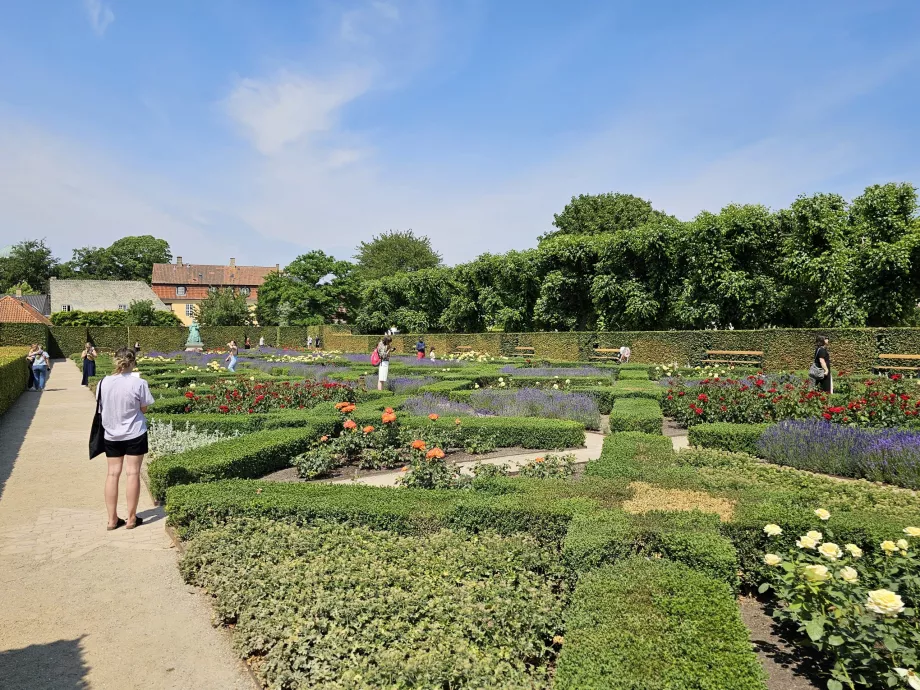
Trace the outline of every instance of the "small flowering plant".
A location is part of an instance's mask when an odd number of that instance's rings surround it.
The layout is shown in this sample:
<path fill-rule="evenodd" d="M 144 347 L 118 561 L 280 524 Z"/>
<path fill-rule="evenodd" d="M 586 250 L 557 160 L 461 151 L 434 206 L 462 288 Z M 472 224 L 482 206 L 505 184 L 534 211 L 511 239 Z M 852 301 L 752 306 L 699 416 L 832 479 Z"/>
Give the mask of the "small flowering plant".
<path fill-rule="evenodd" d="M 828 656 L 833 664 L 827 684 L 829 690 L 848 688 L 908 687 L 920 689 L 920 627 L 915 608 L 920 587 L 920 560 L 917 547 L 920 542 L 920 527 L 905 527 L 903 538 L 883 541 L 874 555 L 868 556 L 855 544 L 837 544 L 829 524 L 831 513 L 819 507 L 814 516 L 823 523 L 822 530 L 812 530 L 796 539 L 796 549 L 784 554 L 767 553 L 762 557 L 770 572 L 769 580 L 760 586 L 760 593 L 773 590 L 779 604 L 773 616 L 796 626 L 804 641 Z M 780 525 L 767 524 L 763 530 L 770 538 L 783 534 Z"/>

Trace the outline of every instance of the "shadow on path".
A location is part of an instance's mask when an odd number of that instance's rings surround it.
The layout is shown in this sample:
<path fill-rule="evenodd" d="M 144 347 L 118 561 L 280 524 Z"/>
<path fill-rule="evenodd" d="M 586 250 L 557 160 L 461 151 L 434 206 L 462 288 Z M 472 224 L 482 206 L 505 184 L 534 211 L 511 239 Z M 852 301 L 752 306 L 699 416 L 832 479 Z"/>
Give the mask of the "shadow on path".
<path fill-rule="evenodd" d="M 15 462 L 37 410 L 42 395 L 53 394 L 49 391 L 45 393 L 35 393 L 26 391 L 22 393 L 9 409 L 0 418 L 0 500 L 2 498 L 5 485 L 11 474 Z"/>
<path fill-rule="evenodd" d="M 86 679 L 88 668 L 84 662 L 81 647 L 82 637 L 71 640 L 61 640 L 46 644 L 37 644 L 18 649 L 0 651 L 0 687 L 21 690 L 86 690 L 90 687 Z"/>

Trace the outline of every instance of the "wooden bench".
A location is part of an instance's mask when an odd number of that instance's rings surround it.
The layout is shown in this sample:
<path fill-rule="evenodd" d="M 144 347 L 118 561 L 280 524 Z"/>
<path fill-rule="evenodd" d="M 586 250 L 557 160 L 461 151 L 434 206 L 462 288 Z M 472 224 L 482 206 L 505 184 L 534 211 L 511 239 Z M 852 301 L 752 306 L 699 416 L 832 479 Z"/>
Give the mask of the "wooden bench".
<path fill-rule="evenodd" d="M 707 350 L 706 354 L 708 358 L 701 361 L 702 364 L 712 364 L 753 365 L 758 367 L 762 367 L 763 351 L 737 351 L 715 350 Z"/>
<path fill-rule="evenodd" d="M 462 354 L 472 352 L 473 348 L 470 346 L 456 346 L 452 354 Z"/>
<path fill-rule="evenodd" d="M 525 356 L 535 356 L 535 351 L 534 347 L 520 346 L 515 348 L 516 353 Z"/>
<path fill-rule="evenodd" d="M 588 359 L 598 361 L 619 361 L 620 355 L 620 348 L 593 348 L 593 355 Z"/>
<path fill-rule="evenodd" d="M 916 354 L 881 354 L 877 357 L 881 360 L 894 360 L 915 361 L 920 360 L 920 355 Z M 920 366 L 895 366 L 880 364 L 875 367 L 876 370 L 896 371 L 913 371 L 920 370 Z"/>

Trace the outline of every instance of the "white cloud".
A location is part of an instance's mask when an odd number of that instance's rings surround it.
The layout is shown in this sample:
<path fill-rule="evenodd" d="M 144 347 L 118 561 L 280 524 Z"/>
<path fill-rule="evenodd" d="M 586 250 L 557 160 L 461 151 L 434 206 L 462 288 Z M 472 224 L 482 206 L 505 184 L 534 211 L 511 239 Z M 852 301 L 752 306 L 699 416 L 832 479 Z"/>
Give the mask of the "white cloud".
<path fill-rule="evenodd" d="M 279 153 L 285 146 L 333 129 L 337 123 L 338 112 L 343 105 L 363 94 L 370 85 L 367 72 L 354 70 L 341 73 L 333 78 L 324 79 L 284 72 L 269 79 L 241 79 L 228 98 L 225 105 L 229 114 L 241 127 L 258 151 L 266 155 Z"/>
<path fill-rule="evenodd" d="M 92 28 L 95 33 L 100 37 L 104 35 L 108 27 L 115 19 L 115 14 L 109 5 L 103 3 L 102 0 L 84 0 L 83 4 Z"/>

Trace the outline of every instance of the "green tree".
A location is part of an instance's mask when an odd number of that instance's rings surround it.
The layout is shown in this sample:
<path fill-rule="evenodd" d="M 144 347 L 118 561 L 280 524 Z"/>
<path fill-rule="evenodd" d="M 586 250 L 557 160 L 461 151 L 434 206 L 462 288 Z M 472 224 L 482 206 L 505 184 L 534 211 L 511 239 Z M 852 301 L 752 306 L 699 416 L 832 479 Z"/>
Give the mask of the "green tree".
<path fill-rule="evenodd" d="M 14 285 L 10 286 L 9 291 L 10 294 L 15 295 L 19 291 L 23 295 L 33 295 L 40 294 L 38 291 L 33 289 L 27 281 L 22 281 Z"/>
<path fill-rule="evenodd" d="M 0 293 L 7 293 L 15 285 L 25 282 L 36 289 L 47 292 L 49 278 L 58 274 L 59 264 L 58 260 L 54 258 L 44 239 L 40 240 L 25 240 L 14 245 L 9 256 L 0 258 Z"/>
<path fill-rule="evenodd" d="M 151 283 L 153 263 L 171 263 L 172 256 L 168 242 L 149 235 L 131 236 L 120 239 L 107 248 L 91 247 L 78 248 L 73 251 L 73 257 L 64 267 L 70 277 L 81 278 L 123 280 L 136 280 Z"/>
<path fill-rule="evenodd" d="M 132 326 L 177 326 L 182 323 L 172 311 L 155 310 L 152 300 L 133 300 L 125 314 L 125 325 Z"/>
<path fill-rule="evenodd" d="M 540 241 L 561 235 L 594 235 L 635 228 L 653 220 L 663 220 L 670 217 L 654 209 L 650 202 L 630 194 L 616 193 L 574 196 L 560 214 L 555 214 L 553 225 L 558 229 L 541 237 Z"/>
<path fill-rule="evenodd" d="M 196 308 L 196 321 L 203 326 L 246 326 L 253 324 L 253 316 L 245 296 L 237 293 L 232 288 L 214 289 Z"/>
<path fill-rule="evenodd" d="M 443 258 L 432 248 L 430 239 L 425 236 L 415 236 L 412 230 L 404 231 L 391 231 L 373 237 L 372 242 L 361 242 L 355 255 L 361 277 L 366 280 L 384 278 L 400 273 L 405 273 L 439 267 Z"/>
<path fill-rule="evenodd" d="M 291 325 L 308 325 L 330 323 L 336 319 L 348 321 L 353 317 L 361 284 L 355 274 L 355 266 L 349 262 L 338 260 L 317 249 L 298 257 L 286 267 L 283 273 L 272 272 L 259 289 L 257 311 L 259 323 L 265 325 L 278 325 L 283 318 Z"/>

